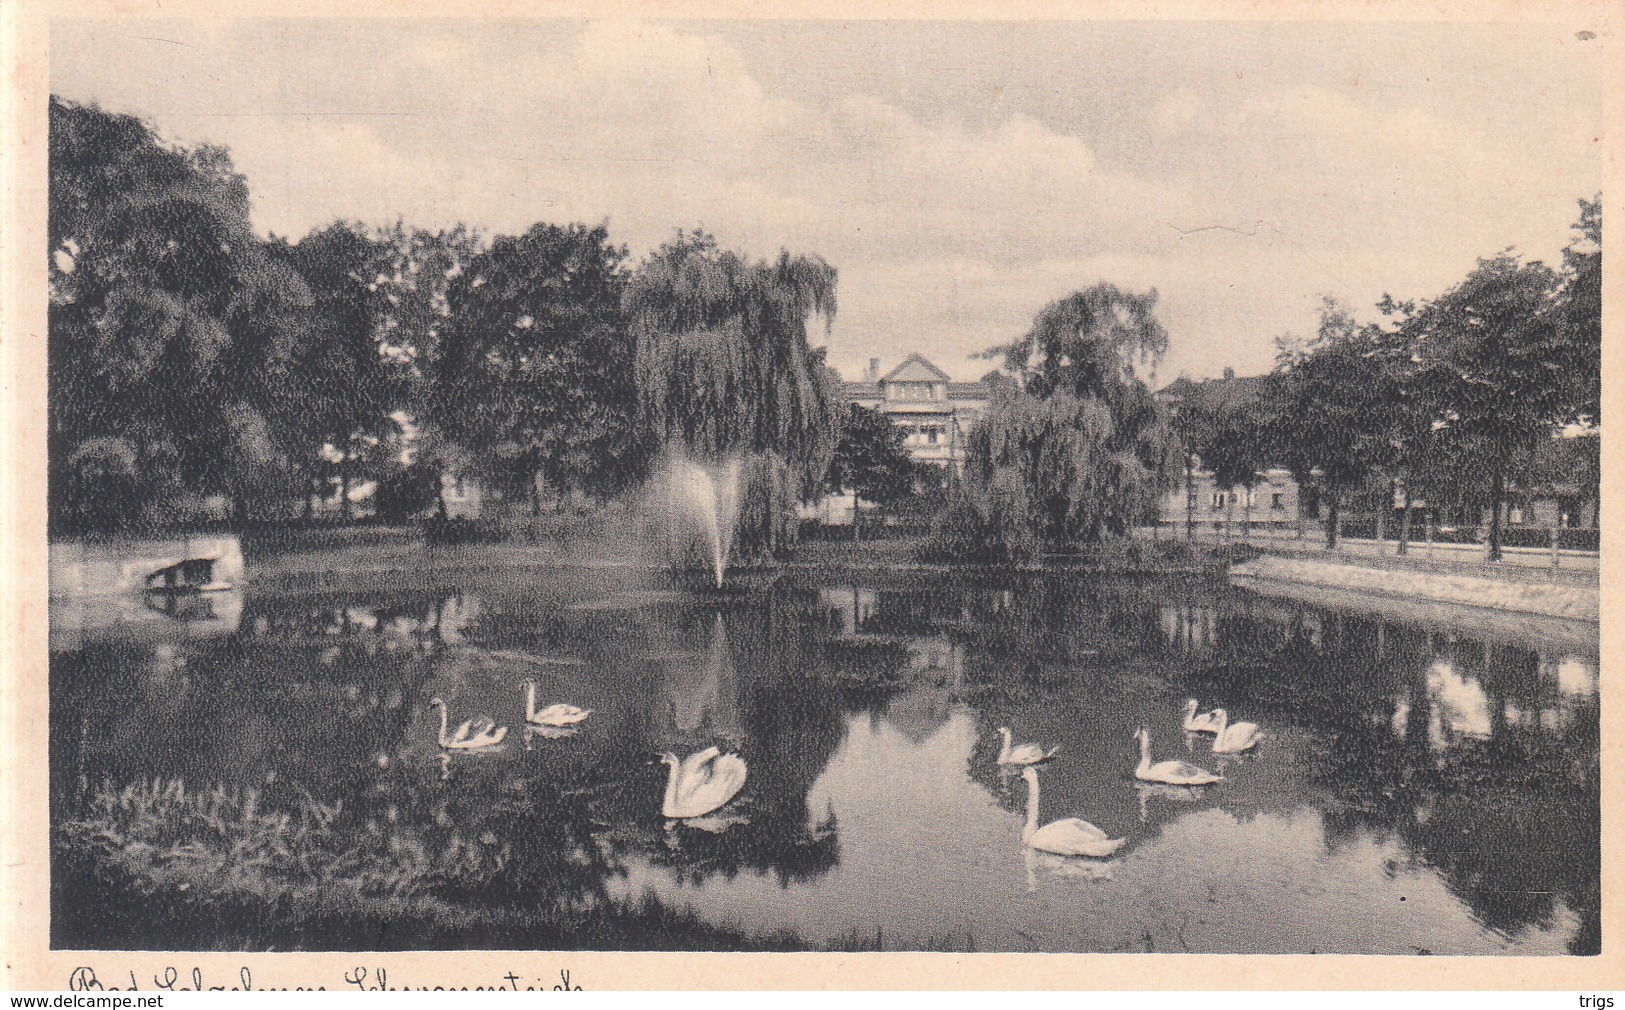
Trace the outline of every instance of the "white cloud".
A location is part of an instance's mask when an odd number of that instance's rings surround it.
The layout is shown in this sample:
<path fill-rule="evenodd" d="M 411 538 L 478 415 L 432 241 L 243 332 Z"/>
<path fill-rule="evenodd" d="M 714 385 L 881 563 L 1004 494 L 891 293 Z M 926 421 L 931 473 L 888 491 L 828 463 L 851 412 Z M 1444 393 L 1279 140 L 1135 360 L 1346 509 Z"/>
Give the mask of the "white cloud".
<path fill-rule="evenodd" d="M 830 100 L 767 85 L 738 44 L 654 22 L 379 25 L 243 24 L 230 31 L 184 23 L 143 29 L 188 44 L 162 47 L 106 29 L 59 27 L 52 86 L 62 94 L 144 114 L 173 137 L 226 143 L 249 178 L 259 226 L 294 236 L 337 217 L 517 231 L 538 220 L 603 220 L 636 254 L 695 224 L 758 256 L 784 247 L 820 253 L 841 270 L 841 309 L 831 353 L 850 374 L 876 353 L 890 361 L 918 349 L 965 378 L 988 368 L 967 355 L 1020 334 L 1044 303 L 1097 280 L 1159 289 L 1173 346 L 1164 373 L 1268 368 L 1272 338 L 1287 328 L 1308 331 L 1322 290 L 1368 305 L 1385 290 L 1416 297 L 1439 293 L 1483 256 L 1511 243 L 1549 258 L 1576 214 L 1572 199 L 1598 189 L 1595 95 L 1574 96 L 1534 79 L 1511 91 L 1495 79 L 1445 98 L 1297 80 L 1266 83 L 1226 76 L 1221 89 L 1179 80 L 1157 93 L 1153 66 L 1131 81 L 1062 73 L 1053 86 L 1111 113 L 1094 122 L 1061 122 L 1038 106 L 1006 110 L 939 102 L 932 114 L 854 83 Z M 923 75 L 916 86 L 950 95 L 949 80 Z"/>

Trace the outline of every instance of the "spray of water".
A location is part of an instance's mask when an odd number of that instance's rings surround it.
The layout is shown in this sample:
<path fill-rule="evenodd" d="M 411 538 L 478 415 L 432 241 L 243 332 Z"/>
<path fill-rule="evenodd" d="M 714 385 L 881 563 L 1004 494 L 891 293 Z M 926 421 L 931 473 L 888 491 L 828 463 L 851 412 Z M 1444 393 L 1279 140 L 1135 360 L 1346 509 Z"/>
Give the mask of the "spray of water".
<path fill-rule="evenodd" d="M 667 495 L 672 520 L 685 520 L 692 525 L 709 550 L 716 586 L 723 586 L 738 515 L 740 474 L 740 460 L 732 458 L 707 466 L 681 453 L 670 452 L 666 469 Z"/>

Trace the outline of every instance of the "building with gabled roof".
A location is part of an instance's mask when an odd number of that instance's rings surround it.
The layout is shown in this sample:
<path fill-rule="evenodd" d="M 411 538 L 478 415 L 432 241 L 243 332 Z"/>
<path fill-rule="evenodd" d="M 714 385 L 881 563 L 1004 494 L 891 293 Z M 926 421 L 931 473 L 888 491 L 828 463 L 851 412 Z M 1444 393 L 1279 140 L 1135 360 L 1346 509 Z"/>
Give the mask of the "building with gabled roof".
<path fill-rule="evenodd" d="M 984 382 L 957 382 L 919 353 L 911 353 L 885 375 L 880 374 L 880 358 L 871 358 L 863 379 L 842 382 L 846 401 L 882 413 L 904 432 L 904 447 L 916 461 L 942 466 L 946 476 L 963 474 L 967 434 L 987 409 L 992 392 Z M 826 495 L 818 504 L 803 508 L 803 517 L 838 526 L 851 525 L 853 514 L 852 494 Z"/>
<path fill-rule="evenodd" d="M 843 383 L 848 401 L 883 413 L 905 432 L 905 447 L 916 460 L 939 464 L 958 473 L 963 469 L 965 439 L 971 426 L 985 413 L 991 393 L 984 382 L 956 382 L 921 354 L 912 353 L 885 375 L 880 374 L 880 359 L 872 357 L 864 380 Z"/>

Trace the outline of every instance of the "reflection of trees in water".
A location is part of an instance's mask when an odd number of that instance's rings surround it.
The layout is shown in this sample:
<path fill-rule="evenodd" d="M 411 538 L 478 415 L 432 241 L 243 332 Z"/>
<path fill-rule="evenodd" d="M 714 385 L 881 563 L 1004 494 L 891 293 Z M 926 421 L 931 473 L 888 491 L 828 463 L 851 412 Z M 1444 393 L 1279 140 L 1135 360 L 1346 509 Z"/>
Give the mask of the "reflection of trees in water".
<path fill-rule="evenodd" d="M 808 808 L 813 786 L 843 742 L 847 715 L 948 698 L 980 697 L 969 775 L 1016 815 L 1022 813 L 1023 787 L 999 778 L 992 759 L 1003 700 L 1029 698 L 1036 713 L 1053 693 L 1178 688 L 1303 733 L 1307 774 L 1334 848 L 1372 832 L 1397 837 L 1491 928 L 1507 933 L 1555 922 L 1567 905 L 1582 918 L 1575 953 L 1598 948 L 1600 839 L 1596 678 L 1572 661 L 1351 614 L 1264 602 L 1207 584 L 1020 577 L 978 584 L 960 580 L 875 588 L 848 628 L 817 591 L 784 587 L 718 608 L 684 601 L 608 612 L 529 604 L 526 596 L 483 608 L 454 593 L 248 594 L 237 635 L 164 646 L 100 645 L 53 656 L 50 730 L 54 818 L 104 776 L 160 775 L 257 784 L 268 767 L 279 773 L 269 790 L 306 788 L 319 797 L 345 796 L 342 829 L 378 848 L 414 886 L 491 903 L 528 899 L 566 909 L 594 905 L 630 857 L 644 858 L 686 880 L 769 872 L 783 883 L 817 879 L 839 862 L 838 811 Z M 373 758 L 399 754 L 436 674 L 465 654 L 483 672 L 494 648 L 583 658 L 590 675 L 621 684 L 633 701 L 595 716 L 568 761 L 527 753 L 522 760 L 460 761 L 450 783 L 434 767 Z M 706 746 L 734 743 L 751 765 L 738 823 L 717 834 L 665 823 L 658 810 L 664 770 L 646 763 L 658 749 Z M 1064 754 L 1103 768 L 1128 757 L 1128 744 L 1112 738 L 1101 755 Z M 956 673 L 918 658 L 946 642 Z M 518 681 L 505 668 L 492 678 L 515 706 Z M 1108 809 L 1080 792 L 1079 811 Z M 1072 812 L 1058 790 L 1054 809 Z"/>
<path fill-rule="evenodd" d="M 1510 707 L 1540 708 L 1553 687 L 1539 675 L 1540 657 L 1526 650 L 1440 636 L 1421 629 L 1331 617 L 1317 670 L 1341 669 L 1366 688 L 1349 692 L 1346 706 L 1316 705 L 1313 777 L 1327 795 L 1320 801 L 1330 845 L 1348 844 L 1369 830 L 1399 836 L 1416 856 L 1434 869 L 1485 925 L 1504 934 L 1552 925 L 1560 900 L 1580 914 L 1583 923 L 1573 945 L 1577 952 L 1596 947 L 1600 826 L 1596 776 L 1594 720 L 1574 719 L 1571 731 L 1555 734 L 1533 725 L 1511 726 L 1504 716 Z M 1305 706 L 1332 699 L 1310 697 L 1297 702 Z"/>
<path fill-rule="evenodd" d="M 1089 585 L 1039 579 L 1008 596 L 989 588 L 943 593 L 960 604 L 977 659 L 968 677 L 980 683 L 1048 691 L 1047 671 L 1071 663 L 1070 685 L 1096 649 L 1103 656 L 1141 652 L 1149 642 L 1186 657 L 1186 689 L 1278 724 L 1311 727 L 1312 780 L 1326 792 L 1319 804 L 1331 846 L 1347 844 L 1369 831 L 1398 836 L 1462 898 L 1486 926 L 1504 933 L 1551 925 L 1562 902 L 1582 916 L 1573 950 L 1596 950 L 1598 931 L 1599 804 L 1596 701 L 1583 671 L 1566 673 L 1570 687 L 1559 685 L 1563 661 L 1510 645 L 1494 645 L 1366 615 L 1294 606 L 1200 584 Z M 991 760 L 998 715 L 978 711 L 979 744 L 967 771 L 1001 806 L 1019 814 L 1022 790 L 1010 788 Z M 1080 626 L 1092 628 L 1085 639 L 1064 630 Z"/>
<path fill-rule="evenodd" d="M 400 594 L 363 603 L 343 594 L 261 598 L 250 593 L 238 633 L 228 637 L 152 647 L 100 646 L 55 657 L 52 683 L 56 703 L 71 717 L 53 721 L 53 726 L 79 730 L 61 752 L 79 776 L 91 779 L 162 775 L 196 783 L 255 781 L 270 768 L 319 792 L 341 788 L 379 752 L 388 752 L 404 737 L 417 694 L 431 667 L 424 659 L 438 647 L 450 598 L 432 594 Z"/>
<path fill-rule="evenodd" d="M 742 871 L 771 873 L 782 883 L 817 878 L 834 866 L 840 855 L 835 821 L 828 810 L 810 811 L 807 800 L 813 784 L 840 745 L 845 731 L 838 699 L 820 672 L 818 626 L 770 606 L 754 606 L 724 611 L 671 611 L 660 629 L 642 629 L 644 640 L 663 650 L 663 670 L 642 702 L 648 714 L 639 722 L 643 738 L 619 741 L 612 761 L 601 769 L 594 813 L 606 826 L 605 837 L 618 855 L 638 854 L 695 883 L 717 874 L 730 879 Z M 680 823 L 669 826 L 658 810 L 666 769 L 646 764 L 656 751 L 673 747 L 694 751 L 714 742 L 731 750 L 734 743 L 750 767 L 744 793 L 721 813 L 737 815 L 736 822 L 714 833 Z M 716 697 L 695 720 L 690 687 L 699 692 L 700 701 Z M 679 718 L 670 716 L 675 701 Z"/>

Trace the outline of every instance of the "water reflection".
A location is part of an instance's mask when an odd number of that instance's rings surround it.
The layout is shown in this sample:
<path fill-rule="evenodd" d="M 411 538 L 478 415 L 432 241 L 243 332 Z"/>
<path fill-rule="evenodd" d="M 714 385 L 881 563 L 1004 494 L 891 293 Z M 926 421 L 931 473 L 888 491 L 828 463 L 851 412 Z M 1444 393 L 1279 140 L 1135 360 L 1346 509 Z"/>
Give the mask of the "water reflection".
<path fill-rule="evenodd" d="M 764 933 L 791 930 L 806 944 L 930 949 L 1431 952 L 1586 952 L 1600 943 L 1597 658 L 1567 641 L 1473 639 L 1468 630 L 1276 601 L 1228 587 L 1145 581 L 1110 583 L 1032 577 L 800 586 L 791 580 L 724 597 L 640 587 L 631 572 L 561 573 L 530 586 L 494 576 L 453 591 L 247 592 L 229 634 L 192 635 L 190 624 L 220 618 L 165 614 L 167 634 L 90 636 L 52 658 L 53 816 L 71 821 L 100 784 L 163 779 L 300 793 L 343 804 L 334 824 L 376 854 L 354 870 L 356 886 L 390 893 L 430 884 L 444 900 L 482 905 L 524 894 L 571 909 L 651 893 L 710 922 Z M 1042 779 L 1045 810 L 1084 817 L 1128 846 L 1102 866 L 1036 852 L 1021 842 L 1028 795 L 998 768 L 999 727 L 1063 748 Z M 653 756 L 735 749 L 750 766 L 746 788 L 712 820 L 669 823 L 659 814 L 665 773 Z M 1211 756 L 1209 737 L 1180 735 L 1181 702 L 1191 695 L 1264 726 L 1268 738 L 1250 754 Z M 1199 791 L 1133 781 L 1135 726 L 1150 725 L 1159 751 L 1223 770 L 1227 782 Z M 513 731 L 502 747 L 456 754 L 441 746 L 438 697 L 453 721 L 484 717 Z M 541 702 L 566 701 L 595 714 L 570 728 L 526 725 L 528 681 Z"/>

